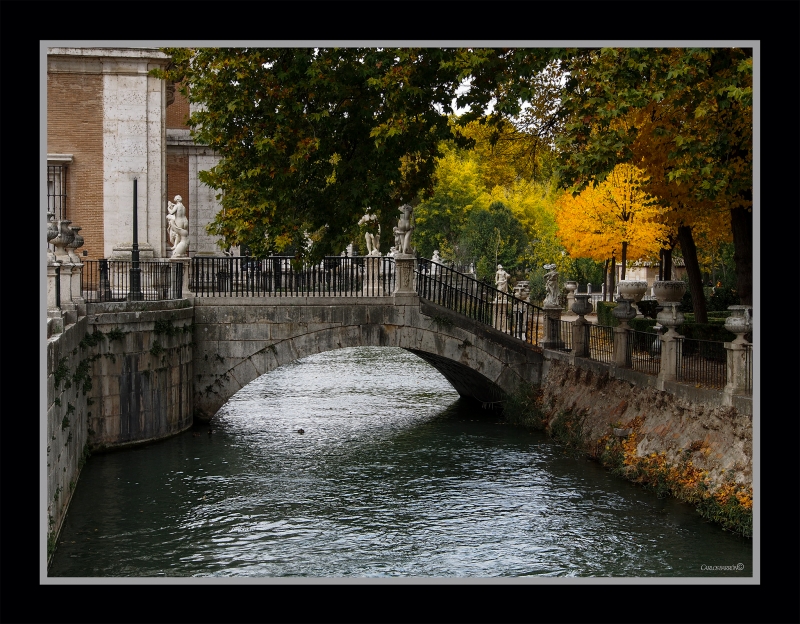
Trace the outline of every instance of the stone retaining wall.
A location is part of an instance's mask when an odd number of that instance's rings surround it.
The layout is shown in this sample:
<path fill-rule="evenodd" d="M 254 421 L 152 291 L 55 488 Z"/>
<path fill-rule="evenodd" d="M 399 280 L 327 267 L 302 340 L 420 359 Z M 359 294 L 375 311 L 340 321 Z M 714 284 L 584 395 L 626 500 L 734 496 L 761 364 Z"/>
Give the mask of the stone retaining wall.
<path fill-rule="evenodd" d="M 707 472 L 712 485 L 718 486 L 730 477 L 743 486 L 752 486 L 753 456 L 753 428 L 752 401 L 740 400 L 745 410 L 723 405 L 722 392 L 688 387 L 681 392 L 659 390 L 651 385 L 609 375 L 609 367 L 578 359 L 574 364 L 550 357 L 546 366 L 540 394 L 540 407 L 546 417 L 548 427 L 556 426 L 560 418 L 570 415 L 581 420 L 581 434 L 585 447 L 590 450 L 616 426 L 623 433 L 635 433 L 636 455 L 640 457 L 664 453 L 668 464 L 676 465 L 689 460 L 696 469 Z"/>

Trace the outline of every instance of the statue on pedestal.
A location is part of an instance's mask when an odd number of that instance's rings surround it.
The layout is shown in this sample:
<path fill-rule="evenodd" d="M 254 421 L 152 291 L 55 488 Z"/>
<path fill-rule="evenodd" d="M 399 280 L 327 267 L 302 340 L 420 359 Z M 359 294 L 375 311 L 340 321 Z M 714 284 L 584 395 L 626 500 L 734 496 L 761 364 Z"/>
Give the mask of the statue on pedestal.
<path fill-rule="evenodd" d="M 510 277 L 510 274 L 506 272 L 503 268 L 501 264 L 497 264 L 497 270 L 495 276 L 496 287 L 498 291 L 504 293 L 508 293 L 508 277 Z"/>
<path fill-rule="evenodd" d="M 172 257 L 188 257 L 188 220 L 185 207 L 182 203 L 182 198 L 179 194 L 174 197 L 175 203 L 168 201 L 168 213 L 167 217 L 170 243 L 173 245 L 172 250 Z"/>
<path fill-rule="evenodd" d="M 394 235 L 395 245 L 398 253 L 409 255 L 413 253 L 411 246 L 411 232 L 415 229 L 411 223 L 411 219 L 414 208 L 409 204 L 403 204 L 400 208 L 401 217 L 397 221 L 397 226 L 394 230 Z"/>
<path fill-rule="evenodd" d="M 546 264 L 543 268 L 548 271 L 545 275 L 546 285 L 546 297 L 544 303 L 545 307 L 559 307 L 558 284 L 558 273 L 555 264 Z"/>

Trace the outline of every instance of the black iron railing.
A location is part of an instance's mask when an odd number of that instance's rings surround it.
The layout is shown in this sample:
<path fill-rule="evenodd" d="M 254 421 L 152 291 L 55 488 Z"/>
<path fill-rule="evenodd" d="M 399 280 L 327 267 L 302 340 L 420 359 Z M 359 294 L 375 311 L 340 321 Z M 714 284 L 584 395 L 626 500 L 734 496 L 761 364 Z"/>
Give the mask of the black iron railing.
<path fill-rule="evenodd" d="M 626 363 L 629 368 L 652 375 L 658 375 L 660 370 L 661 356 L 661 339 L 659 334 L 632 330 L 628 330 L 627 339 L 627 344 Z"/>
<path fill-rule="evenodd" d="M 84 261 L 81 278 L 81 296 L 89 303 L 101 302 L 128 301 L 131 293 L 131 261 L 103 260 Z M 181 299 L 183 287 L 183 272 L 181 263 L 152 261 L 139 261 L 141 298 L 137 296 L 137 300 L 151 301 Z"/>
<path fill-rule="evenodd" d="M 614 363 L 613 338 L 613 327 L 597 325 L 590 325 L 588 328 L 589 342 L 589 358 L 607 363 Z"/>
<path fill-rule="evenodd" d="M 560 350 L 569 352 L 573 350 L 573 333 L 572 329 L 573 323 L 569 321 L 557 320 L 557 326 L 558 336 L 561 344 L 557 348 Z"/>
<path fill-rule="evenodd" d="M 723 342 L 681 338 L 677 342 L 677 361 L 676 380 L 680 382 L 695 383 L 696 385 L 713 388 L 723 388 L 727 380 L 727 352 Z"/>
<path fill-rule="evenodd" d="M 319 264 L 311 265 L 293 257 L 283 256 L 274 256 L 262 259 L 241 256 L 237 257 L 194 257 L 191 264 L 189 289 L 197 296 L 203 297 L 304 296 L 386 296 L 393 294 L 395 282 L 394 262 L 392 257 L 370 256 L 358 257 L 332 256 L 323 258 Z"/>
<path fill-rule="evenodd" d="M 417 262 L 416 270 L 417 280 L 417 292 L 421 298 L 442 306 L 534 345 L 539 345 L 543 334 L 543 318 L 542 309 L 505 292 L 500 291 L 484 281 L 477 280 L 473 277 L 429 260 L 420 258 Z"/>

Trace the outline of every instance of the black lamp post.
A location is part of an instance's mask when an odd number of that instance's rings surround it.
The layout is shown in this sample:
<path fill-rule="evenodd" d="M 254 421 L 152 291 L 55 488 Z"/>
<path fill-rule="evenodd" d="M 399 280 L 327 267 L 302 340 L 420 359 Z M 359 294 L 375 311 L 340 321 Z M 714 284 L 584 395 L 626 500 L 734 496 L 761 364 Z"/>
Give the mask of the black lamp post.
<path fill-rule="evenodd" d="M 133 301 L 139 301 L 143 299 L 141 288 L 141 271 L 139 263 L 138 232 L 137 209 L 137 184 L 138 180 L 134 176 L 133 183 L 133 237 L 130 276 L 130 288 L 129 299 Z"/>

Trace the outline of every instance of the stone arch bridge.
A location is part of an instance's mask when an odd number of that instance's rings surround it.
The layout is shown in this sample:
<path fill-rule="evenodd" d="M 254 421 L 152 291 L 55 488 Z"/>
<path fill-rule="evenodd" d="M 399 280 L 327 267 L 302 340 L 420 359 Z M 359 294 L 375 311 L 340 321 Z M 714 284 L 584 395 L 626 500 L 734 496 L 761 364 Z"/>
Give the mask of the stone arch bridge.
<path fill-rule="evenodd" d="M 377 297 L 313 296 L 274 297 L 197 297 L 194 301 L 194 417 L 207 421 L 240 389 L 258 377 L 280 366 L 313 354 L 346 347 L 371 346 L 401 347 L 421 357 L 444 375 L 461 396 L 472 398 L 486 405 L 499 401 L 504 392 L 514 392 L 523 381 L 537 384 L 541 381 L 543 358 L 541 349 L 499 330 L 409 293 L 403 295 Z"/>

